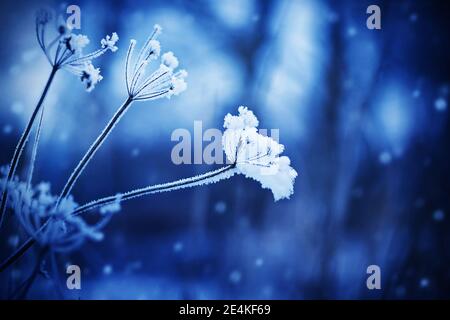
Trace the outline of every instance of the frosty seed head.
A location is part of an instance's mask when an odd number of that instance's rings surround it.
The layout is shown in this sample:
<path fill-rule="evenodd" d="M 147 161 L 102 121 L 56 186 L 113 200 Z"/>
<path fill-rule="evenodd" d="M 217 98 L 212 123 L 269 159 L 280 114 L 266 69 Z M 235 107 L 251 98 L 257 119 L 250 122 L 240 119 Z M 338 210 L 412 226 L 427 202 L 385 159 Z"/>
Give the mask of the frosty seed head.
<path fill-rule="evenodd" d="M 112 51 L 110 52 L 114 52 L 118 50 L 118 47 L 116 46 L 115 45 L 119 38 L 116 32 L 113 32 L 111 36 L 107 35 L 104 39 L 101 40 L 101 43 L 102 49 L 108 49 Z"/>
<path fill-rule="evenodd" d="M 226 128 L 222 138 L 222 142 L 223 148 L 228 160 L 235 165 L 238 172 L 261 183 L 262 187 L 272 190 L 275 201 L 285 198 L 289 198 L 293 191 L 293 186 L 297 173 L 290 165 L 290 161 L 288 157 L 279 155 L 284 151 L 284 146 L 271 138 L 258 133 L 257 128 L 259 123 L 252 111 L 245 107 L 241 106 L 238 110 L 238 116 L 227 114 L 224 119 L 224 128 Z"/>
<path fill-rule="evenodd" d="M 256 127 L 260 124 L 258 120 L 251 110 L 244 106 L 239 106 L 238 111 L 239 115 L 235 116 L 228 113 L 225 117 L 224 122 L 224 128 L 229 129 L 233 129 L 233 130 L 249 128 Z"/>
<path fill-rule="evenodd" d="M 154 35 L 155 37 L 159 36 L 162 32 L 162 28 L 159 24 L 155 24 L 153 28 L 153 30 L 155 35 Z"/>
<path fill-rule="evenodd" d="M 36 20 L 36 32 L 38 42 L 47 59 L 52 66 L 57 69 L 64 69 L 80 77 L 81 81 L 86 84 L 87 91 L 91 91 L 101 79 L 97 69 L 93 68 L 92 61 L 102 55 L 107 51 L 115 52 L 118 48 L 116 44 L 119 38 L 115 32 L 110 36 L 108 35 L 100 41 L 101 48 L 85 55 L 83 51 L 90 42 L 88 36 L 81 34 L 73 34 L 66 24 L 64 20 L 59 19 L 56 27 L 55 38 L 50 41 L 46 41 L 46 27 L 53 16 L 47 10 L 40 10 L 37 15 Z"/>
<path fill-rule="evenodd" d="M 101 230 L 109 220 L 112 214 L 120 210 L 120 205 L 113 208 L 107 209 L 100 215 L 96 224 L 90 225 L 80 216 L 71 214 L 78 206 L 71 195 L 62 200 L 55 211 L 55 207 L 57 196 L 51 194 L 50 182 L 42 182 L 33 187 L 15 178 L 8 184 L 9 194 L 8 204 L 14 211 L 19 221 L 27 233 L 38 241 L 41 245 L 50 246 L 54 251 L 65 252 L 75 249 L 87 240 L 99 241 L 103 239 L 103 235 Z M 0 183 L 3 187 L 5 180 L 5 173 L 1 172 Z"/>
<path fill-rule="evenodd" d="M 170 69 L 173 70 L 177 68 L 179 64 L 179 62 L 177 58 L 175 56 L 172 51 L 170 51 L 165 53 L 164 53 L 161 58 L 161 63 L 165 65 Z"/>
<path fill-rule="evenodd" d="M 147 60 L 153 59 L 155 60 L 159 57 L 161 49 L 160 42 L 157 40 L 151 40 L 149 43 L 149 52 L 148 56 L 149 56 Z"/>
<path fill-rule="evenodd" d="M 172 52 L 164 53 L 161 57 L 161 64 L 156 70 L 149 74 L 147 74 L 149 62 L 158 58 L 160 54 L 161 48 L 159 41 L 157 39 L 162 29 L 159 25 L 155 25 L 152 33 L 138 54 L 133 64 L 132 62 L 134 50 L 136 43 L 135 39 L 131 40 L 127 54 L 125 71 L 126 75 L 126 85 L 129 96 L 134 100 L 151 100 L 165 97 L 169 98 L 174 95 L 177 95 L 186 90 L 187 86 L 185 80 L 187 76 L 187 72 L 183 70 L 176 72 L 175 71 L 179 64 L 178 60 Z"/>
<path fill-rule="evenodd" d="M 81 79 L 82 82 L 85 83 L 87 92 L 90 92 L 94 89 L 96 84 L 102 80 L 103 78 L 100 74 L 100 70 L 99 68 L 95 68 L 92 64 L 86 64 L 82 70 Z"/>
<path fill-rule="evenodd" d="M 168 95 L 168 99 L 172 95 L 178 95 L 187 89 L 187 84 L 185 81 L 186 76 L 187 78 L 187 73 L 185 70 L 181 70 L 174 75 L 172 77 L 170 91 L 170 95 Z"/>
<path fill-rule="evenodd" d="M 71 34 L 65 37 L 67 38 L 64 41 L 65 44 L 67 49 L 74 53 L 77 52 L 81 53 L 82 49 L 87 45 L 88 45 L 90 41 L 88 37 L 86 35 L 78 34 Z"/>

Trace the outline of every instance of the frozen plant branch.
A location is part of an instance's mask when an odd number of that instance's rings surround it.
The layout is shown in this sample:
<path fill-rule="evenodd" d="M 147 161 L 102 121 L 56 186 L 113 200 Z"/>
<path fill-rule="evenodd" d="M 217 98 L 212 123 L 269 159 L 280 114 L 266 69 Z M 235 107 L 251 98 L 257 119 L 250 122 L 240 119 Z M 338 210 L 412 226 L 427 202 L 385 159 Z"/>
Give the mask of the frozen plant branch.
<path fill-rule="evenodd" d="M 119 195 L 106 197 L 90 202 L 75 209 L 72 214 L 77 215 L 96 208 L 100 208 L 113 203 L 118 203 L 147 195 L 173 191 L 191 187 L 205 185 L 215 183 L 229 178 L 236 174 L 235 165 L 229 165 L 222 168 L 200 175 L 167 183 L 149 186 L 143 188 L 130 191 Z"/>
<path fill-rule="evenodd" d="M 120 203 L 124 201 L 147 195 L 215 183 L 240 173 L 261 183 L 262 187 L 271 190 L 275 201 L 284 198 L 289 198 L 293 191 L 293 186 L 297 173 L 290 165 L 289 157 L 279 155 L 284 151 L 284 146 L 272 139 L 257 132 L 258 120 L 248 108 L 242 106 L 238 108 L 239 115 L 235 116 L 229 114 L 225 116 L 224 125 L 226 129 L 223 136 L 223 147 L 228 159 L 232 164 L 204 174 L 168 183 L 149 186 L 124 193 L 95 200 L 79 207 L 72 213 L 77 215 L 90 210 L 114 203 Z"/>
<path fill-rule="evenodd" d="M 53 208 L 47 208 L 43 210 L 54 215 L 61 211 L 66 212 L 68 203 L 74 202 L 68 195 L 79 176 L 118 122 L 125 113 L 133 101 L 151 100 L 163 97 L 169 98 L 173 95 L 178 95 L 186 89 L 186 84 L 184 80 L 188 73 L 184 71 L 173 72 L 178 65 L 178 59 L 170 52 L 161 56 L 161 63 L 158 69 L 146 77 L 145 72 L 150 61 L 156 59 L 160 53 L 160 46 L 156 38 L 161 33 L 161 27 L 156 25 L 151 35 L 142 48 L 133 66 L 131 66 L 132 54 L 136 41 L 132 40 L 127 55 L 125 72 L 128 97 L 109 122 L 100 135 L 91 146 L 71 175 L 61 193 L 53 202 Z M 52 73 L 45 90 L 47 90 L 55 74 L 59 69 L 64 68 L 79 76 L 82 81 L 86 83 L 88 91 L 92 90 L 97 82 L 102 79 L 97 68 L 92 67 L 91 60 L 101 55 L 108 50 L 117 51 L 116 43 L 118 36 L 114 33 L 101 41 L 102 48 L 87 55 L 82 55 L 82 49 L 90 42 L 85 35 L 71 35 L 69 31 L 64 25 L 60 25 L 57 37 L 47 44 L 45 40 L 45 27 L 51 18 L 49 13 L 44 11 L 36 18 L 36 35 L 40 46 L 52 67 Z M 31 215 L 23 215 L 23 210 L 19 218 L 31 236 L 19 249 L 0 265 L 1 272 L 15 261 L 37 242 L 44 243 L 52 242 L 57 244 L 56 248 L 67 250 L 81 244 L 77 241 L 86 237 L 85 232 L 79 232 L 70 237 L 63 231 L 64 241 L 56 241 L 49 236 L 48 230 L 52 230 L 52 233 L 59 234 L 53 226 L 60 224 L 65 225 L 67 218 L 70 222 L 71 215 L 61 219 L 57 219 L 53 216 L 47 217 L 45 221 L 41 219 L 36 220 L 30 219 Z M 6 208 L 9 192 L 16 189 L 18 181 L 13 181 L 14 173 L 19 156 L 15 155 L 7 176 L 0 183 L 4 181 L 2 195 L 2 213 Z M 117 211 L 119 203 L 114 203 L 104 207 L 100 210 L 102 214 Z M 21 203 L 30 197 L 21 198 L 29 193 L 21 193 L 20 197 L 14 192 L 15 200 L 12 206 L 16 210 L 17 203 Z M 29 131 L 41 106 L 37 106 L 29 125 Z M 83 226 L 83 220 L 75 220 L 75 225 Z M 100 228 L 106 223 L 106 219 L 104 219 L 96 228 Z M 22 151 L 25 144 L 25 138 L 18 149 Z M 49 52 L 56 46 L 53 58 Z M 78 228 L 84 231 L 92 229 Z M 31 178 L 32 170 L 29 175 Z M 28 139 L 28 131 L 26 135 Z"/>
<path fill-rule="evenodd" d="M 98 199 L 81 206 L 74 205 L 71 199 L 63 205 L 66 218 L 72 221 L 83 213 L 95 209 L 100 209 L 101 215 L 112 214 L 120 209 L 120 204 L 124 201 L 147 195 L 178 190 L 187 188 L 215 183 L 230 178 L 236 174 L 242 174 L 261 183 L 262 188 L 271 189 L 275 201 L 285 198 L 289 198 L 293 193 L 293 187 L 297 172 L 291 167 L 289 158 L 285 156 L 280 156 L 285 147 L 269 137 L 265 136 L 257 132 L 258 120 L 248 108 L 242 106 L 238 108 L 238 116 L 229 114 L 225 115 L 224 124 L 225 130 L 222 141 L 223 149 L 231 164 L 219 169 L 200 175 L 167 183 L 154 185 L 130 191 L 125 193 Z M 28 240 L 5 261 L 0 266 L 0 272 L 4 270 L 18 259 L 37 241 L 33 238 L 39 239 L 40 234 L 46 228 L 48 223 L 52 223 L 53 219 L 49 219 L 33 232 L 29 234 L 33 237 Z M 92 232 L 78 234 L 78 236 L 83 239 Z M 102 227 L 108 222 L 104 218 L 98 228 Z M 71 237 L 72 242 L 77 239 Z"/>
<path fill-rule="evenodd" d="M 33 112 L 31 117 L 28 122 L 26 127 L 19 140 L 15 149 L 8 171 L 6 179 L 4 179 L 3 186 L 2 196 L 0 206 L 0 227 L 1 227 L 5 212 L 7 203 L 8 195 L 8 184 L 12 181 L 24 148 L 28 140 L 32 127 L 39 112 L 52 82 L 56 73 L 57 69 L 53 68 L 48 79 L 43 92 Z"/>
<path fill-rule="evenodd" d="M 42 127 L 44 112 L 45 108 L 43 106 L 40 112 L 40 115 L 37 127 L 36 129 L 35 138 L 33 145 L 30 163 L 28 171 L 27 186 L 28 190 L 31 186 L 34 170 L 37 153 Z"/>
<path fill-rule="evenodd" d="M 64 69 L 78 76 L 85 85 L 88 92 L 93 90 L 98 82 L 102 80 L 99 69 L 93 66 L 92 61 L 108 51 L 114 52 L 118 50 L 116 43 L 119 39 L 117 33 L 113 32 L 111 36 L 108 35 L 100 41 L 101 47 L 91 53 L 85 54 L 84 49 L 90 42 L 89 38 L 85 35 L 72 33 L 70 29 L 66 26 L 64 21 L 60 22 L 53 40 L 47 43 L 45 39 L 46 32 L 46 28 L 52 18 L 50 12 L 42 10 L 37 14 L 36 21 L 36 34 L 39 46 L 44 53 L 52 67 L 58 69 Z"/>
<path fill-rule="evenodd" d="M 109 222 L 110 216 L 121 209 L 117 207 L 101 211 L 98 220 L 95 224 L 90 225 L 80 217 L 75 216 L 71 214 L 78 206 L 71 196 L 64 199 L 55 211 L 55 205 L 57 197 L 50 192 L 50 183 L 41 182 L 34 187 L 28 185 L 28 182 L 23 182 L 15 178 L 9 185 L 10 190 L 9 195 L 9 205 L 14 211 L 21 225 L 27 233 L 29 235 L 43 246 L 50 246 L 54 252 L 69 251 L 79 246 L 87 239 L 99 241 L 103 239 L 103 234 L 99 231 Z M 18 252 L 10 257 L 18 257 L 29 248 L 33 244 L 28 242 L 19 248 Z M 2 263 L 0 270 L 11 263 Z"/>
<path fill-rule="evenodd" d="M 178 67 L 178 60 L 171 51 L 162 55 L 160 65 L 156 71 L 152 72 L 149 76 L 145 77 L 148 64 L 159 57 L 160 51 L 160 43 L 156 39 L 161 32 L 161 26 L 155 25 L 153 31 L 147 40 L 139 53 L 133 66 L 132 57 L 136 43 L 136 40 L 131 40 L 129 48 L 127 52 L 125 64 L 125 79 L 128 97 L 119 108 L 74 169 L 60 194 L 57 205 L 66 197 L 68 196 L 77 180 L 95 154 L 107 138 L 111 132 L 127 111 L 134 101 L 151 100 L 157 99 L 165 97 L 169 98 L 173 95 L 178 95 L 186 89 L 186 84 L 184 80 L 187 75 L 187 71 L 183 70 L 174 73 L 174 69 Z"/>
<path fill-rule="evenodd" d="M 7 176 L 4 182 L 0 205 L 0 228 L 3 221 L 7 204 L 9 190 L 8 185 L 14 177 L 20 159 L 23 151 L 28 141 L 31 131 L 51 85 L 58 70 L 62 68 L 67 70 L 80 77 L 81 81 L 86 84 L 87 91 L 92 91 L 97 83 L 101 80 L 100 70 L 93 67 L 92 63 L 92 59 L 99 57 L 109 50 L 114 52 L 118 49 L 115 45 L 119 37 L 114 33 L 101 41 L 101 48 L 87 55 L 82 54 L 83 48 L 90 42 L 86 35 L 78 35 L 72 34 L 68 28 L 63 24 L 58 27 L 57 34 L 53 40 L 47 43 L 45 37 L 46 33 L 45 30 L 47 26 L 52 19 L 50 12 L 42 10 L 37 13 L 35 24 L 35 30 L 38 44 L 52 67 L 51 72 L 43 91 L 35 108 L 17 144 L 9 167 Z M 31 177 L 37 150 L 37 144 L 39 139 L 41 124 L 39 124 L 36 138 L 34 142 L 32 160 L 30 164 L 30 177 Z M 55 50 L 52 57 L 52 49 L 57 46 Z M 43 118 L 43 109 L 41 116 Z"/>

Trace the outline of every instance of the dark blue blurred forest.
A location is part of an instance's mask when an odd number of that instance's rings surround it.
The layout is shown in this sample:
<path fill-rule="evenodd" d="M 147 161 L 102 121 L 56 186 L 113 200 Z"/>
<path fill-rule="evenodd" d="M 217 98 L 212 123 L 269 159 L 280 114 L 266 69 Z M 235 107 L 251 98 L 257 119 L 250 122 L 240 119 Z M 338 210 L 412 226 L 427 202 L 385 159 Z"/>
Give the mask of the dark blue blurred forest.
<path fill-rule="evenodd" d="M 55 192 L 60 190 L 72 169 L 126 96 L 124 62 L 130 38 L 143 42 L 156 22 L 164 28 L 160 40 L 164 51 L 172 50 L 189 73 L 187 91 L 176 98 L 138 103 L 128 112 L 82 176 L 73 192 L 80 203 L 142 186 L 191 176 L 216 168 L 208 165 L 174 165 L 171 160 L 171 133 L 179 127 L 193 131 L 194 120 L 201 120 L 204 128 L 222 128 L 224 114 L 247 104 L 259 118 L 262 128 L 279 128 L 280 140 L 299 175 L 292 198 L 274 203 L 271 193 L 241 175 L 217 184 L 141 198 L 126 203 L 106 228 L 103 242 L 88 242 L 77 251 L 57 256 L 63 286 L 66 277 L 65 265 L 76 264 L 83 268 L 82 290 L 64 290 L 64 299 L 367 299 L 450 298 L 450 173 L 449 169 L 450 9 L 449 1 L 356 1 L 296 0 L 156 1 L 75 1 L 81 7 L 81 30 L 95 48 L 104 34 L 119 33 L 118 52 L 104 56 L 96 62 L 104 77 L 93 92 L 87 94 L 77 79 L 65 71 L 58 74 L 45 103 L 45 118 L 34 181 L 50 181 Z M 7 164 L 51 70 L 34 37 L 34 12 L 44 5 L 56 8 L 73 3 L 7 0 L 0 3 L 1 22 L 0 164 Z M 36 247 L 8 271 L 0 274 L 0 297 L 4 297 L 28 272 L 37 252 Z M 0 259 L 4 259 L 26 236 L 12 215 L 0 233 Z M 59 299 L 51 280 L 39 275 L 28 296 L 35 299 Z M 371 3 L 381 6 L 382 30 L 368 30 L 366 9 Z M 381 267 L 382 290 L 368 290 L 366 267 L 375 263 Z"/>

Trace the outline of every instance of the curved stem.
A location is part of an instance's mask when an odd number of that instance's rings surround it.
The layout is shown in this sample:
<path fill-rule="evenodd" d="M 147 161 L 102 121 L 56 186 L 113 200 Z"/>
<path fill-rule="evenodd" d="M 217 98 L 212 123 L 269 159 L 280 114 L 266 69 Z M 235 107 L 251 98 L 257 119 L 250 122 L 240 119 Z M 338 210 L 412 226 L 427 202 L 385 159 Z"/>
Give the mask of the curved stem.
<path fill-rule="evenodd" d="M 28 293 L 37 276 L 39 273 L 41 266 L 43 260 L 49 249 L 48 247 L 43 247 L 45 248 L 42 248 L 39 254 L 34 268 L 31 274 L 19 287 L 13 295 L 12 298 L 16 298 L 17 299 L 22 300 L 26 299 Z"/>
<path fill-rule="evenodd" d="M 41 227 L 35 232 L 34 236 L 33 236 L 29 238 L 13 253 L 5 260 L 0 264 L 0 273 L 7 269 L 8 267 L 14 263 L 28 250 L 37 242 L 35 236 L 44 229 L 49 223 L 51 218 L 41 225 Z"/>
<path fill-rule="evenodd" d="M 121 202 L 146 195 L 176 190 L 206 184 L 214 183 L 228 178 L 235 174 L 235 165 L 229 165 L 219 169 L 200 175 L 194 177 L 183 179 L 168 183 L 149 186 L 131 191 L 120 195 L 111 196 L 92 201 L 77 208 L 72 214 L 76 215 L 100 207 L 117 202 Z"/>
<path fill-rule="evenodd" d="M 37 128 L 32 150 L 32 154 L 30 164 L 27 180 L 27 189 L 28 191 L 31 187 L 35 164 L 39 142 L 42 127 L 44 111 L 45 110 L 45 106 L 43 106 L 41 112 L 39 119 L 38 126 Z"/>
<path fill-rule="evenodd" d="M 58 68 L 54 66 L 51 72 L 40 98 L 24 131 L 20 139 L 19 140 L 14 152 L 9 169 L 8 174 L 5 180 L 2 195 L 0 207 L 0 228 L 5 214 L 7 201 L 8 191 L 8 184 L 12 179 L 14 175 L 20 159 L 21 155 L 30 135 L 31 129 L 40 110 L 43 102 L 47 94 Z"/>
<path fill-rule="evenodd" d="M 101 133 L 90 147 L 76 167 L 70 176 L 61 193 L 56 203 L 56 207 L 60 204 L 61 200 L 68 196 L 72 188 L 83 171 L 89 162 L 93 157 L 99 148 L 106 139 L 111 131 L 120 120 L 123 115 L 130 105 L 133 100 L 130 96 L 116 112 L 112 118 L 108 123 Z"/>
<path fill-rule="evenodd" d="M 163 184 L 154 185 L 124 193 L 120 196 L 111 196 L 102 198 L 88 203 L 79 207 L 70 214 L 77 215 L 93 209 L 117 202 L 121 202 L 142 196 L 151 194 L 171 191 L 179 189 L 192 187 L 194 186 L 213 183 L 229 178 L 235 174 L 235 164 L 232 164 L 213 171 L 208 172 L 204 174 L 189 178 Z M 0 265 L 0 273 L 5 270 L 16 261 L 29 249 L 36 243 L 35 238 L 30 237 L 25 243 Z M 39 232 L 45 227 L 46 223 L 36 232 L 37 234 Z"/>

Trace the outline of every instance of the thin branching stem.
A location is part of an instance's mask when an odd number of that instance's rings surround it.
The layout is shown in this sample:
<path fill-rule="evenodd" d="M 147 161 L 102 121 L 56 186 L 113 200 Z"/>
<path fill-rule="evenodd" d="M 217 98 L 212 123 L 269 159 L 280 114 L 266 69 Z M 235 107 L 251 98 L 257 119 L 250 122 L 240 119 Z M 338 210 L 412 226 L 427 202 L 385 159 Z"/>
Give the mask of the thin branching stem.
<path fill-rule="evenodd" d="M 33 112 L 21 137 L 18 142 L 13 155 L 7 176 L 4 183 L 0 207 L 0 227 L 1 227 L 5 214 L 8 195 L 8 185 L 13 178 L 19 162 L 21 155 L 30 135 L 33 125 L 39 112 L 50 87 L 55 75 L 59 68 L 54 66 L 51 72 L 46 84 L 43 92 Z"/>
<path fill-rule="evenodd" d="M 154 39 L 158 32 L 157 29 L 154 29 L 152 33 L 148 39 L 146 41 L 144 45 L 140 51 L 134 67 L 134 72 L 136 72 L 137 68 L 137 66 L 139 62 L 147 59 L 151 53 L 150 51 L 149 54 L 146 59 L 143 59 L 145 52 L 146 54 L 147 49 L 150 44 L 150 40 L 151 41 Z"/>
<path fill-rule="evenodd" d="M 161 91 L 150 93 L 145 95 L 137 96 L 138 97 L 134 98 L 134 101 L 147 100 L 149 100 L 157 98 L 165 95 L 171 91 L 169 90 L 161 90 Z"/>
<path fill-rule="evenodd" d="M 26 252 L 34 245 L 36 241 L 34 238 L 31 237 L 26 241 L 12 254 L 3 262 L 0 265 L 0 273 L 7 269 L 10 266 L 14 263 Z"/>
<path fill-rule="evenodd" d="M 219 169 L 200 175 L 191 178 L 183 179 L 168 183 L 149 186 L 131 191 L 120 195 L 111 196 L 92 201 L 77 208 L 72 214 L 76 215 L 97 208 L 117 202 L 121 202 L 135 198 L 147 195 L 171 191 L 184 188 L 187 188 L 210 182 L 216 182 L 229 177 L 229 175 L 224 174 L 235 168 L 235 165 L 229 165 Z"/>
<path fill-rule="evenodd" d="M 136 43 L 135 41 L 131 41 L 127 53 L 126 57 L 125 70 L 125 76 L 127 91 L 128 95 L 131 95 L 130 82 L 131 78 L 130 80 L 129 70 L 131 66 L 130 65 L 131 61 L 131 57 L 133 53 Z"/>
<path fill-rule="evenodd" d="M 140 94 L 143 90 L 153 83 L 161 78 L 167 74 L 168 72 L 166 71 L 156 77 L 155 78 L 151 77 L 142 84 L 136 91 L 136 95 Z"/>
<path fill-rule="evenodd" d="M 80 206 L 71 213 L 73 215 L 78 215 L 83 213 L 118 201 L 120 202 L 147 195 L 171 191 L 219 181 L 228 178 L 233 175 L 233 170 L 236 166 L 235 164 L 231 164 L 216 170 L 208 172 L 204 174 L 163 184 L 154 185 L 139 189 L 134 190 L 123 194 L 118 197 L 117 195 L 103 198 L 90 202 L 84 205 Z M 29 238 L 25 243 L 0 265 L 0 273 L 5 270 L 15 262 L 29 249 L 36 243 L 35 237 L 37 236 L 37 233 L 42 231 L 48 223 L 44 223 L 34 236 Z M 107 222 L 103 221 L 102 225 L 97 226 L 100 228 Z"/>
<path fill-rule="evenodd" d="M 63 199 L 68 196 L 72 188 L 83 171 L 89 162 L 93 157 L 102 144 L 115 126 L 120 120 L 127 110 L 133 101 L 132 97 L 129 97 L 116 112 L 101 133 L 90 147 L 76 167 L 70 176 L 61 193 L 57 201 L 56 206 L 57 207 L 61 201 Z"/>
<path fill-rule="evenodd" d="M 36 129 L 36 132 L 34 141 L 32 149 L 32 153 L 30 163 L 28 175 L 27 180 L 27 192 L 31 187 L 32 181 L 37 153 L 41 132 L 42 126 L 45 107 L 44 105 L 41 110 L 38 125 Z"/>

